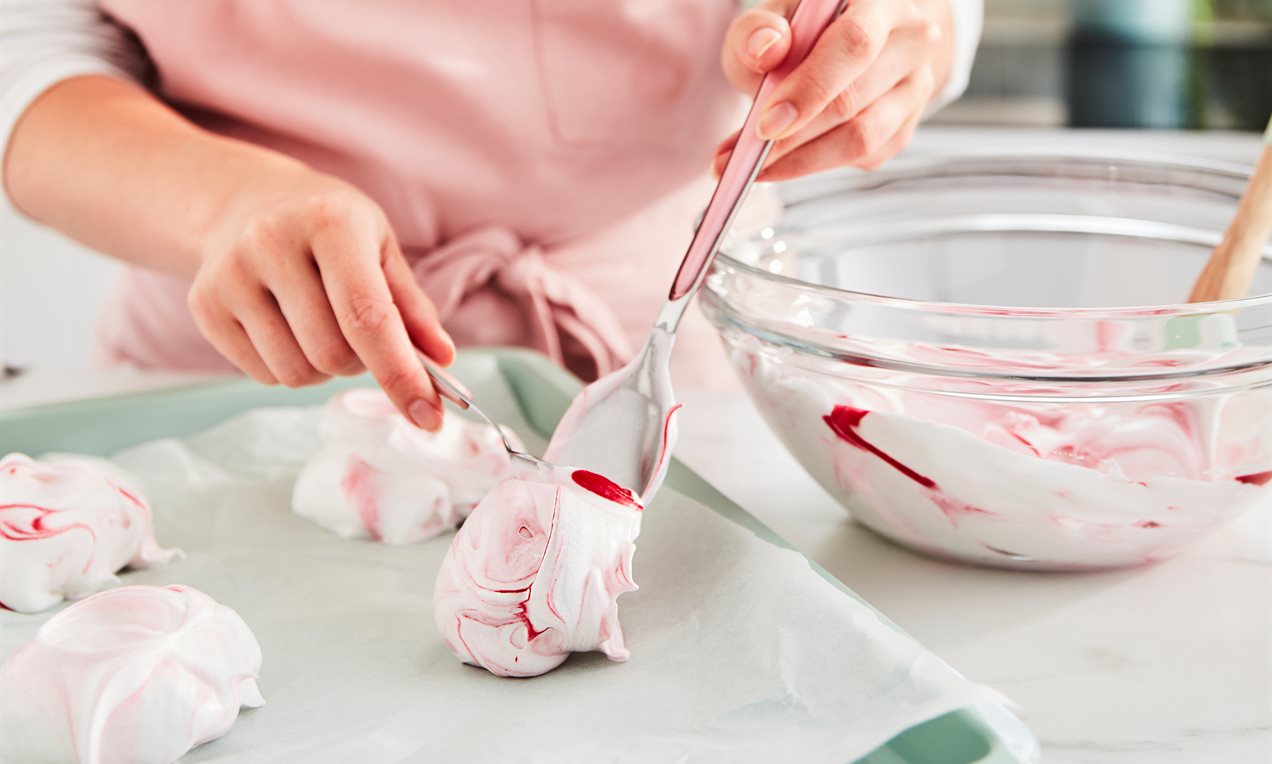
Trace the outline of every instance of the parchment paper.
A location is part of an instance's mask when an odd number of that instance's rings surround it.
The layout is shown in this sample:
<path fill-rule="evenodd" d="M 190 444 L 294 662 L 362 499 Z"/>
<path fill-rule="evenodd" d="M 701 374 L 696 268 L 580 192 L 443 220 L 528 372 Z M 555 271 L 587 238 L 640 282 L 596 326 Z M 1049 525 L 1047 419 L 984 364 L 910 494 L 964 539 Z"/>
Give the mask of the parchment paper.
<path fill-rule="evenodd" d="M 752 532 L 666 487 L 646 511 L 634 565 L 639 591 L 620 598 L 621 619 L 633 657 L 621 665 L 597 655 L 577 655 L 555 672 L 530 680 L 501 679 L 456 662 L 434 629 L 431 607 L 434 576 L 452 534 L 406 548 L 341 538 L 289 512 L 290 485 L 305 457 L 317 446 L 318 408 L 252 411 L 185 441 L 154 441 L 115 455 L 115 461 L 140 482 L 155 509 L 159 542 L 184 549 L 188 556 L 163 568 L 123 574 L 124 583 L 191 584 L 240 612 L 262 644 L 264 662 L 260 684 L 268 705 L 244 712 L 228 736 L 195 750 L 185 762 L 219 762 L 580 761 L 852 761 L 906 728 L 959 707 L 998 701 L 995 693 L 968 681 L 813 571 L 804 557 L 759 539 Z M 492 413 L 518 431 L 532 448 L 541 447 L 492 364 L 484 378 L 467 380 Z M 3 613 L 3 657 L 32 635 L 52 611 L 34 616 Z"/>

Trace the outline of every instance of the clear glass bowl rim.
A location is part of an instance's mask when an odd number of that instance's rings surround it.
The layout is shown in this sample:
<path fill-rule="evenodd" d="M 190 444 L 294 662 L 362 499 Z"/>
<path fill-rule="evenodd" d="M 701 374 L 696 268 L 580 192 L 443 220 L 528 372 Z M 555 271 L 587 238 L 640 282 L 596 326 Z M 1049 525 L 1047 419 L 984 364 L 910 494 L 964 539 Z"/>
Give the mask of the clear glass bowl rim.
<path fill-rule="evenodd" d="M 1150 152 L 1122 151 L 1118 152 L 1011 148 L 1000 150 L 970 150 L 950 151 L 937 155 L 897 160 L 889 167 L 877 171 L 824 179 L 829 193 L 814 193 L 788 204 L 787 208 L 816 202 L 827 195 L 882 187 L 901 180 L 929 177 L 934 169 L 950 169 L 975 162 L 1024 162 L 1035 164 L 1048 161 L 1108 165 L 1134 165 L 1144 169 L 1179 170 L 1197 172 L 1240 183 L 1244 189 L 1252 169 L 1236 163 Z M 914 310 L 942 314 L 967 314 L 993 318 L 1070 318 L 1086 320 L 1207 315 L 1245 310 L 1272 305 L 1272 293 L 1221 301 L 1116 307 L 1058 309 L 933 301 L 876 294 L 814 283 L 772 272 L 733 257 L 723 248 L 717 256 L 717 267 L 726 266 L 777 285 L 799 291 L 904 310 Z M 1264 260 L 1272 258 L 1272 246 L 1264 249 Z M 1014 173 L 1018 176 L 1029 176 L 1033 173 Z M 957 171 L 945 174 L 957 176 Z"/>

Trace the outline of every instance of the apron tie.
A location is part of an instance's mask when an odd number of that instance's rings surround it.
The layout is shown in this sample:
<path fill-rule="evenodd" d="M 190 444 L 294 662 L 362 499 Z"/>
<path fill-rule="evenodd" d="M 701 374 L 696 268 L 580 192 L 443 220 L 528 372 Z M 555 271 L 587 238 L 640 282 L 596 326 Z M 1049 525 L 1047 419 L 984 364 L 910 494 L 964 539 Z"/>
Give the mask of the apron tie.
<path fill-rule="evenodd" d="M 587 286 L 551 265 L 540 247 L 526 244 L 508 228 L 488 225 L 463 233 L 415 261 L 411 266 L 417 281 L 434 302 L 443 323 L 455 315 L 463 304 L 479 292 L 489 291 L 516 307 L 528 339 L 527 344 L 586 379 L 601 376 L 622 365 L 633 354 L 626 335 L 614 312 Z"/>

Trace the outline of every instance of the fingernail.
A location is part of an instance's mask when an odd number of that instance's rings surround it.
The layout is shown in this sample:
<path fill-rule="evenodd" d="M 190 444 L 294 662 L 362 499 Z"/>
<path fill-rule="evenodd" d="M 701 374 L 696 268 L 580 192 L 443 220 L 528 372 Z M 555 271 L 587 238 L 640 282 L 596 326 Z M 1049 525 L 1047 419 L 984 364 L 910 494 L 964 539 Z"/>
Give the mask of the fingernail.
<path fill-rule="evenodd" d="M 781 39 L 781 32 L 771 27 L 761 27 L 753 32 L 748 39 L 746 48 L 749 56 L 757 62 L 762 58 L 763 54 Z"/>
<path fill-rule="evenodd" d="M 449 348 L 452 361 L 457 356 L 457 347 L 452 337 L 444 331 L 439 334 Z"/>
<path fill-rule="evenodd" d="M 791 103 L 784 101 L 766 109 L 760 116 L 757 126 L 757 133 L 763 140 L 772 140 L 781 136 L 798 118 L 798 112 Z"/>
<path fill-rule="evenodd" d="M 413 423 L 420 428 L 430 431 L 435 431 L 440 428 L 441 416 L 436 407 L 427 401 L 421 399 L 413 402 L 408 406 L 408 413 Z"/>

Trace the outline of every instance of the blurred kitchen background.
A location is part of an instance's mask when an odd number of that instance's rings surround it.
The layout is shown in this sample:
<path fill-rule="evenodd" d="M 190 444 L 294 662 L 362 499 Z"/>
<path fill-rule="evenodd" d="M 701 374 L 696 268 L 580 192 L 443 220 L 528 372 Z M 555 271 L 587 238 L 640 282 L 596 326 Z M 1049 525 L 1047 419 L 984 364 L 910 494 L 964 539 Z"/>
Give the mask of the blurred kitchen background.
<path fill-rule="evenodd" d="M 987 0 L 984 35 L 966 96 L 942 111 L 916 139 L 915 151 L 970 145 L 983 140 L 1019 145 L 1092 143 L 1101 148 L 1135 147 L 1176 153 L 1199 154 L 1246 163 L 1253 162 L 1255 140 L 1220 131 L 1262 131 L 1272 108 L 1272 0 Z M 79 368 L 90 366 L 93 324 L 108 283 L 120 266 L 24 220 L 6 203 L 0 201 L 0 360 L 7 364 Z M 979 132 L 942 136 L 934 126 L 1040 128 L 991 137 Z M 1103 133 L 1097 138 L 1062 129 L 1067 128 L 1152 128 L 1154 136 Z M 1195 140 L 1186 143 L 1176 131 L 1211 131 L 1203 150 Z"/>
<path fill-rule="evenodd" d="M 962 99 L 937 115 L 933 121 L 946 124 L 1057 127 L 1262 130 L 1272 109 L 1272 0 L 985 0 L 985 26 L 969 89 Z"/>

